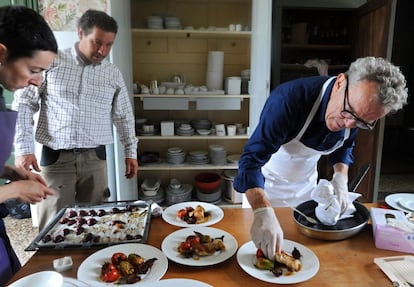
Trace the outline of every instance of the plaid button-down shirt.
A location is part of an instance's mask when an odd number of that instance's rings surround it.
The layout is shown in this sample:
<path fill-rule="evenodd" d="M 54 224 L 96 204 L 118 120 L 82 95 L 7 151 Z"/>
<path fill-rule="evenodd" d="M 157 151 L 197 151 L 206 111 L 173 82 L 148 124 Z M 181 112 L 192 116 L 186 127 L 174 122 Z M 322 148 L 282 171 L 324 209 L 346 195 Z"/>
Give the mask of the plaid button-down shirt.
<path fill-rule="evenodd" d="M 15 155 L 18 156 L 33 153 L 33 115 L 40 110 L 38 124 L 35 137 L 36 141 L 55 150 L 61 149 L 90 148 L 113 143 L 112 124 L 114 124 L 121 142 L 125 149 L 125 157 L 130 158 L 137 158 L 137 139 L 135 133 L 135 120 L 127 89 L 121 73 L 118 68 L 106 60 L 96 65 L 86 64 L 78 55 L 74 46 L 58 53 L 51 67 L 45 74 L 45 80 L 39 88 L 32 86 L 16 91 L 14 97 L 13 108 L 19 112 L 16 129 L 15 144 Z"/>

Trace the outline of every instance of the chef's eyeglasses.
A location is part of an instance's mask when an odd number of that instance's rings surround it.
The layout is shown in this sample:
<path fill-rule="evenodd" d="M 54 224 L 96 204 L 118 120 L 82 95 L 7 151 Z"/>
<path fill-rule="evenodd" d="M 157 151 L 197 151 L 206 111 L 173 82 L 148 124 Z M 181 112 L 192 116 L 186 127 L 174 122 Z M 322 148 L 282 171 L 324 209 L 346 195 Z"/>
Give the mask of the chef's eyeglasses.
<path fill-rule="evenodd" d="M 376 124 L 376 120 L 370 123 L 365 122 L 365 121 L 358 117 L 355 113 L 351 111 L 346 109 L 347 104 L 346 106 L 347 100 L 349 104 L 348 95 L 348 79 L 347 81 L 344 96 L 344 102 L 343 109 L 341 112 L 341 116 L 347 119 L 350 119 L 355 121 L 357 127 L 362 129 L 373 130 Z"/>

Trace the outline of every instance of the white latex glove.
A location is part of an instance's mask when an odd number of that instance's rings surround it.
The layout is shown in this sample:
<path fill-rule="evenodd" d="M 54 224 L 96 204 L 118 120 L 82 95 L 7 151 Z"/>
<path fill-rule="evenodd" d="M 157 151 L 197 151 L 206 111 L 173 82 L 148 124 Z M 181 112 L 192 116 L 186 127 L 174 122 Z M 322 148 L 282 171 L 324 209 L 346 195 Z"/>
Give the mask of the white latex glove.
<path fill-rule="evenodd" d="M 277 219 L 272 207 L 266 207 L 262 208 L 257 208 L 254 212 L 254 219 L 250 231 L 252 240 L 255 244 L 256 248 L 260 248 L 264 254 L 268 258 L 274 258 L 277 249 L 280 251 L 283 244 L 283 231 Z"/>
<path fill-rule="evenodd" d="M 341 215 L 347 210 L 348 204 L 348 178 L 343 173 L 335 172 L 333 176 L 331 181 L 330 182 L 333 186 L 335 195 L 341 208 Z"/>

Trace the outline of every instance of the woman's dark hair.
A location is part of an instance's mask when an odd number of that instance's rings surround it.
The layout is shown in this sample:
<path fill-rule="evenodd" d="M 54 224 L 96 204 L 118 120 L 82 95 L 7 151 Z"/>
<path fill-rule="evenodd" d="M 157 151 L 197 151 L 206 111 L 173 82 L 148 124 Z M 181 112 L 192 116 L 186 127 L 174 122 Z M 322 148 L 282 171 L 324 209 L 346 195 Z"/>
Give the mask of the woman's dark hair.
<path fill-rule="evenodd" d="M 20 58 L 25 57 L 31 58 L 36 51 L 49 51 L 57 53 L 58 47 L 56 40 L 52 31 L 42 16 L 32 9 L 22 6 L 5 6 L 0 8 L 0 43 L 7 47 L 8 51 L 7 61 L 13 61 Z"/>
<path fill-rule="evenodd" d="M 89 9 L 81 16 L 78 23 L 78 27 L 84 31 L 85 35 L 90 34 L 93 28 L 96 27 L 106 32 L 111 32 L 117 34 L 118 26 L 116 20 L 107 14 L 105 12 L 91 9 Z"/>

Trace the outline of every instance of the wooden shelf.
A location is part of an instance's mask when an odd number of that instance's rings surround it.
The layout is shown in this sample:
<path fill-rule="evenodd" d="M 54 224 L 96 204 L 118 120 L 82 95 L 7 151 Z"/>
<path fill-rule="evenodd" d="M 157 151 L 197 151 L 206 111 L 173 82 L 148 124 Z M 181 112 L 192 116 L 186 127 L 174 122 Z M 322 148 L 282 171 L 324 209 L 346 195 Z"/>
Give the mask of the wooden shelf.
<path fill-rule="evenodd" d="M 282 63 L 281 65 L 281 69 L 285 70 L 300 71 L 309 71 L 317 68 L 314 67 L 312 67 L 310 68 L 306 67 L 302 64 L 290 64 Z M 348 67 L 348 65 L 330 65 L 328 66 L 329 70 L 338 70 L 347 69 Z"/>
<path fill-rule="evenodd" d="M 315 50 L 347 50 L 352 49 L 351 45 L 331 44 L 282 44 L 282 48 L 287 49 L 296 49 Z"/>
<path fill-rule="evenodd" d="M 173 94 L 175 95 L 169 94 L 134 94 L 134 98 L 140 98 L 141 100 L 144 98 L 189 98 L 190 100 L 200 98 L 232 98 L 249 99 L 251 95 L 247 94 L 238 95 L 218 94 L 187 94 L 181 95 Z"/>
<path fill-rule="evenodd" d="M 228 163 L 224 165 L 219 165 L 207 164 L 199 165 L 186 163 L 180 164 L 171 164 L 164 162 L 160 163 L 154 163 L 142 164 L 142 162 L 139 166 L 139 171 L 170 170 L 217 170 L 228 169 L 237 170 L 238 168 L 238 164 L 236 163 Z"/>
<path fill-rule="evenodd" d="M 152 36 L 172 36 L 178 38 L 200 37 L 207 38 L 211 37 L 214 38 L 220 37 L 227 38 L 247 38 L 251 37 L 251 31 L 237 31 L 239 32 L 234 31 L 216 30 L 188 30 L 180 29 L 182 30 L 172 29 L 152 29 L 134 28 L 130 30 L 134 33 L 141 35 Z"/>
<path fill-rule="evenodd" d="M 158 135 L 150 136 L 142 136 L 138 135 L 137 138 L 139 138 L 147 140 L 158 140 L 156 141 L 163 140 L 236 140 L 245 139 L 247 140 L 249 138 L 248 135 L 224 136 L 206 135 L 205 136 L 201 135 L 185 136 L 178 136 L 180 135 L 172 136 L 162 136 Z"/>

